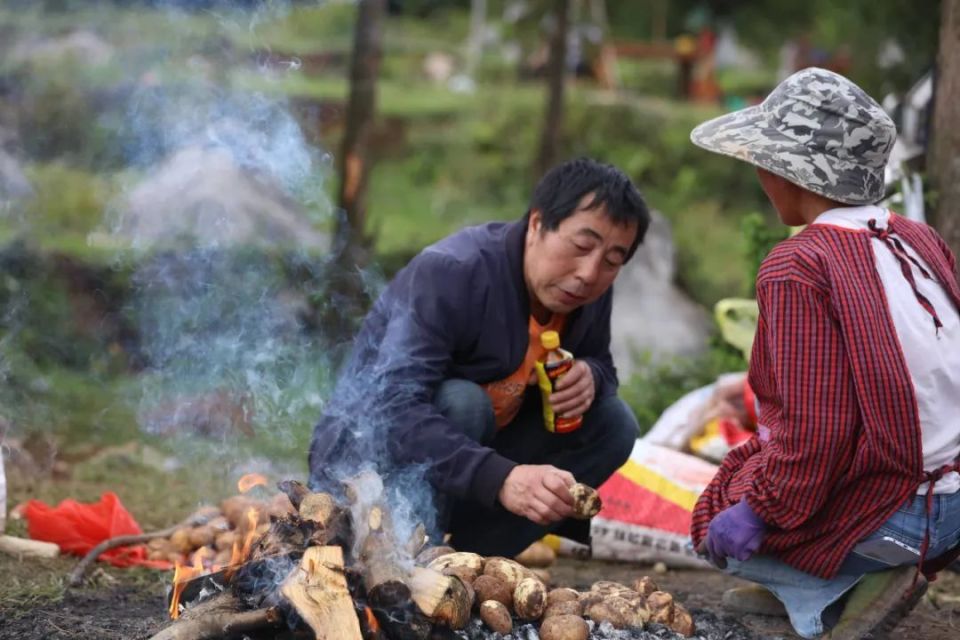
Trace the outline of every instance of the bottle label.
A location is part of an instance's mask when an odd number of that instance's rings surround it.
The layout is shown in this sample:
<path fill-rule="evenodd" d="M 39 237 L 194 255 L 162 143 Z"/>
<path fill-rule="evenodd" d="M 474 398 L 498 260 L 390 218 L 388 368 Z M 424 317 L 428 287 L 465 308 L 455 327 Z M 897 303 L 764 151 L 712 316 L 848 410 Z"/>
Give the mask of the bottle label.
<path fill-rule="evenodd" d="M 542 400 L 544 426 L 548 431 L 556 433 L 567 433 L 575 430 L 582 425 L 582 415 L 574 418 L 568 418 L 557 416 L 548 398 L 555 390 L 556 381 L 573 367 L 573 356 L 564 350 L 558 350 L 565 357 L 561 360 L 548 363 L 540 362 L 535 363 L 535 367 Z"/>

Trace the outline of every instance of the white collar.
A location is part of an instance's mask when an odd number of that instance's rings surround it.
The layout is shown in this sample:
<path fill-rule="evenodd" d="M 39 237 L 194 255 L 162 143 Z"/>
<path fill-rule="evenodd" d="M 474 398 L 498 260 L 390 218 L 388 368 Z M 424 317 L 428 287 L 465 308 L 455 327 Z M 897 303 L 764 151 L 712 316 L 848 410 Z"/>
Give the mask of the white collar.
<path fill-rule="evenodd" d="M 886 228 L 890 214 L 889 210 L 873 205 L 851 207 L 841 207 L 828 210 L 822 213 L 814 220 L 813 224 L 827 224 L 852 229 L 869 229 L 868 224 L 871 219 L 876 220 L 877 226 L 881 228 Z"/>

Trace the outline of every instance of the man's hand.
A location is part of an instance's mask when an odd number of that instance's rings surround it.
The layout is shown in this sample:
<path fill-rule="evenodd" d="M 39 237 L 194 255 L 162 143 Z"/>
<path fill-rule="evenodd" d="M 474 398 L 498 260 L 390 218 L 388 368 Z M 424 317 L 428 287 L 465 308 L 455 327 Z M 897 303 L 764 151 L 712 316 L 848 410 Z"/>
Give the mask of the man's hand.
<path fill-rule="evenodd" d="M 573 515 L 573 499 L 568 488 L 575 483 L 575 479 L 571 473 L 549 465 L 518 465 L 512 469 L 506 478 L 498 494 L 499 501 L 508 511 L 526 518 L 539 525 L 545 525 L 559 521 Z"/>
<path fill-rule="evenodd" d="M 591 406 L 595 396 L 595 387 L 592 369 L 585 361 L 575 360 L 570 370 L 561 376 L 555 385 L 556 391 L 550 396 L 549 401 L 557 415 L 566 418 L 575 418 L 584 414 Z"/>
<path fill-rule="evenodd" d="M 697 551 L 702 555 L 706 555 L 713 564 L 722 569 L 726 567 L 726 558 L 731 557 L 742 562 L 750 558 L 759 548 L 766 534 L 766 523 L 755 514 L 744 499 L 740 502 L 718 513 L 710 523 L 707 536 L 700 544 Z"/>

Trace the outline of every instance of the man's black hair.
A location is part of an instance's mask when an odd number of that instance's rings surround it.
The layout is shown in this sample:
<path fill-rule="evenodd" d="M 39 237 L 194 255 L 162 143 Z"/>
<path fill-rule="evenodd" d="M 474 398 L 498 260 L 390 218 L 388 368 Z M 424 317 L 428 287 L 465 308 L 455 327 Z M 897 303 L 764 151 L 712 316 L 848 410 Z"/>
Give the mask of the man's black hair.
<path fill-rule="evenodd" d="M 540 210 L 545 230 L 556 230 L 561 222 L 574 213 L 583 196 L 592 192 L 595 196 L 587 209 L 594 209 L 603 205 L 608 215 L 617 223 L 626 224 L 637 221 L 637 235 L 626 256 L 629 260 L 643 239 L 650 223 L 650 214 L 647 206 L 639 191 L 628 177 L 616 167 L 587 158 L 576 158 L 553 168 L 544 175 L 535 188 L 527 215 L 534 209 Z"/>

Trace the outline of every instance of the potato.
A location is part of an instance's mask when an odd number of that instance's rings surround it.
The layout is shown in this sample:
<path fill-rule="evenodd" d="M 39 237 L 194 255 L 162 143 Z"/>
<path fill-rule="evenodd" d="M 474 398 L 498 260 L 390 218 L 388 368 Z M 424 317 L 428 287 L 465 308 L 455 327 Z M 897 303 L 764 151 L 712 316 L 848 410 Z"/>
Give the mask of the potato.
<path fill-rule="evenodd" d="M 677 633 L 686 637 L 689 637 L 695 634 L 695 625 L 691 615 L 683 606 L 675 603 L 672 620 L 668 626 L 672 630 Z"/>
<path fill-rule="evenodd" d="M 590 591 L 596 591 L 609 592 L 629 589 L 628 587 L 620 583 L 612 581 L 596 581 L 591 587 Z"/>
<path fill-rule="evenodd" d="M 451 575 L 456 575 L 465 581 L 472 582 L 484 571 L 484 559 L 479 554 L 464 552 L 456 552 L 440 556 L 428 564 L 428 568 L 444 573 L 446 569 L 453 569 Z"/>
<path fill-rule="evenodd" d="M 573 615 L 580 616 L 584 609 L 578 600 L 567 600 L 569 601 L 556 602 L 548 605 L 543 615 L 544 619 L 560 615 Z M 548 604 L 549 602 L 549 594 L 548 596 Z"/>
<path fill-rule="evenodd" d="M 651 621 L 665 625 L 669 625 L 673 617 L 674 611 L 674 604 L 672 595 L 666 592 L 658 591 L 652 593 L 647 597 L 646 604 L 651 613 Z"/>
<path fill-rule="evenodd" d="M 161 549 L 149 549 L 147 555 L 147 560 L 158 561 L 167 561 L 170 553 L 165 550 Z"/>
<path fill-rule="evenodd" d="M 452 547 L 446 546 L 436 546 L 434 547 L 429 547 L 421 551 L 416 558 L 416 564 L 420 566 L 426 566 L 439 557 L 457 552 Z"/>
<path fill-rule="evenodd" d="M 190 542 L 190 535 L 191 529 L 187 527 L 180 527 L 170 536 L 170 545 L 173 551 L 183 554 L 190 553 L 195 547 Z"/>
<path fill-rule="evenodd" d="M 541 640 L 586 640 L 589 636 L 589 628 L 586 622 L 581 617 L 574 615 L 559 615 L 545 619 L 540 629 L 539 633 Z"/>
<path fill-rule="evenodd" d="M 541 617 L 546 607 L 547 592 L 545 587 L 537 578 L 524 578 L 518 583 L 513 595 L 514 609 L 518 617 L 524 620 L 534 620 Z"/>
<path fill-rule="evenodd" d="M 513 592 L 521 580 L 529 576 L 528 571 L 521 565 L 515 561 L 500 557 L 493 557 L 487 559 L 483 572 L 485 575 L 489 575 L 499 579 Z"/>
<path fill-rule="evenodd" d="M 545 568 L 554 564 L 556 560 L 556 554 L 553 549 L 541 541 L 537 541 L 532 544 L 525 550 L 515 557 L 515 560 L 526 567 L 535 568 Z"/>
<path fill-rule="evenodd" d="M 225 549 L 217 552 L 216 556 L 214 558 L 214 564 L 219 567 L 224 567 L 228 565 L 232 556 L 230 549 Z"/>
<path fill-rule="evenodd" d="M 541 581 L 544 585 L 548 585 L 551 583 L 552 577 L 549 570 L 540 568 L 528 568 L 528 576 L 533 577 Z"/>
<path fill-rule="evenodd" d="M 198 548 L 209 545 L 212 545 L 216 536 L 216 531 L 208 525 L 203 525 L 190 530 L 188 537 L 190 543 L 194 548 Z"/>
<path fill-rule="evenodd" d="M 209 523 L 212 519 L 222 516 L 221 509 L 214 506 L 206 505 L 200 507 L 189 516 L 188 520 L 195 524 L 204 524 Z"/>
<path fill-rule="evenodd" d="M 579 594 L 578 600 L 583 610 L 585 611 L 592 605 L 603 601 L 608 596 L 605 593 L 593 591 L 589 591 Z"/>
<path fill-rule="evenodd" d="M 648 576 L 644 576 L 634 581 L 633 589 L 640 594 L 645 597 L 656 591 L 659 591 L 659 588 L 655 582 Z"/>
<path fill-rule="evenodd" d="M 595 489 L 581 483 L 576 483 L 570 488 L 570 492 L 574 500 L 574 513 L 573 517 L 579 519 L 589 519 L 596 515 L 600 512 L 603 503 Z"/>
<path fill-rule="evenodd" d="M 290 501 L 289 497 L 284 493 L 280 492 L 275 494 L 267 504 L 267 510 L 269 515 L 278 518 L 291 515 L 297 512 Z"/>
<path fill-rule="evenodd" d="M 234 528 L 238 528 L 246 516 L 247 511 L 254 505 L 254 501 L 246 496 L 236 495 L 223 500 L 220 505 L 220 510 Z"/>
<path fill-rule="evenodd" d="M 488 575 L 480 575 L 473 583 L 473 588 L 476 590 L 478 602 L 483 602 L 492 600 L 500 602 L 509 608 L 513 605 L 513 592 L 501 579 Z"/>
<path fill-rule="evenodd" d="M 148 550 L 165 550 L 169 545 L 169 538 L 160 537 L 158 538 L 153 538 L 147 542 L 147 546 Z"/>
<path fill-rule="evenodd" d="M 579 594 L 576 590 L 569 588 L 557 588 L 551 590 L 548 594 L 547 602 L 549 606 L 560 602 L 571 601 L 579 601 Z"/>
<path fill-rule="evenodd" d="M 494 631 L 502 635 L 510 634 L 513 627 L 512 618 L 508 609 L 500 602 L 491 600 L 483 602 L 480 606 L 480 617 L 483 622 Z"/>
<path fill-rule="evenodd" d="M 472 568 L 465 566 L 450 566 L 442 570 L 442 574 L 450 576 L 455 576 L 468 586 L 473 583 L 477 577 L 476 573 Z"/>
<path fill-rule="evenodd" d="M 621 597 L 609 597 L 603 602 L 609 609 L 616 612 L 623 622 L 625 627 L 642 628 L 651 617 L 651 613 L 642 604 L 637 601 L 630 601 Z"/>
<path fill-rule="evenodd" d="M 599 624 L 604 622 L 608 622 L 614 627 L 618 629 L 626 628 L 626 622 L 618 611 L 609 606 L 605 601 L 602 600 L 592 604 L 584 609 L 584 615 Z"/>
<path fill-rule="evenodd" d="M 214 545 L 218 551 L 230 551 L 237 540 L 238 542 L 238 537 L 235 531 L 225 531 L 216 536 Z"/>
<path fill-rule="evenodd" d="M 206 526 L 210 527 L 218 534 L 222 532 L 230 530 L 230 524 L 226 517 L 222 516 L 217 516 L 209 521 Z"/>

